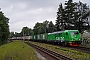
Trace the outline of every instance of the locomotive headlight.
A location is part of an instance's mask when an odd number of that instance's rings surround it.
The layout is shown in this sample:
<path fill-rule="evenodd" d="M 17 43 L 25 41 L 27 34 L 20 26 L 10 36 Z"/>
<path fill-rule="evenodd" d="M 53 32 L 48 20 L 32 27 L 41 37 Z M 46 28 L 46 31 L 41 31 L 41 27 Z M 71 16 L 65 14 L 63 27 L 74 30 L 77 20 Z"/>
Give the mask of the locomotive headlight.
<path fill-rule="evenodd" d="M 70 44 L 72 43 L 71 41 Z"/>

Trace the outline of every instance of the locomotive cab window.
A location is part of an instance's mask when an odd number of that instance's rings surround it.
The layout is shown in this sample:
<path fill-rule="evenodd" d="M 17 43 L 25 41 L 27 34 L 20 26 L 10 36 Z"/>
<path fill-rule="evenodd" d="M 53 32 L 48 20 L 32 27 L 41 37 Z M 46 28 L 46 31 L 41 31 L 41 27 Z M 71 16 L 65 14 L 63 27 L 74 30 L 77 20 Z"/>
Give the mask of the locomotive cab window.
<path fill-rule="evenodd" d="M 72 36 L 77 35 L 80 33 L 76 31 L 72 31 L 74 32 L 70 32 Z"/>
<path fill-rule="evenodd" d="M 79 32 L 75 32 L 75 34 L 79 34 Z"/>
<path fill-rule="evenodd" d="M 68 35 L 67 31 L 66 34 L 67 35 Z"/>
<path fill-rule="evenodd" d="M 62 33 L 59 33 L 60 36 Z"/>

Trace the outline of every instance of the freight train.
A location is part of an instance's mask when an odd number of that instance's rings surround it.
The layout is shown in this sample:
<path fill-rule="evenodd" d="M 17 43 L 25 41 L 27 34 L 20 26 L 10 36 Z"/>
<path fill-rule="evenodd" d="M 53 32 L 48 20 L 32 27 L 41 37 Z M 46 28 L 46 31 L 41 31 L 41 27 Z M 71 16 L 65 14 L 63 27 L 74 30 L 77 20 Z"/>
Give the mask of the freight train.
<path fill-rule="evenodd" d="M 20 39 L 27 39 L 32 41 L 43 42 L 56 44 L 60 44 L 66 46 L 79 46 L 81 43 L 81 36 L 78 30 L 64 30 L 66 31 L 61 31 L 50 33 L 40 34 L 29 36 L 24 37 L 26 36 L 23 37 L 17 37 L 18 41 Z M 14 37 L 13 39 L 15 39 Z"/>
<path fill-rule="evenodd" d="M 81 43 L 81 38 L 80 34 L 78 30 L 66 30 L 64 31 L 60 31 L 51 33 L 39 34 L 30 36 L 30 39 L 34 41 L 47 42 L 56 44 L 60 44 L 65 46 L 69 46 L 67 45 L 72 46 L 79 46 Z"/>

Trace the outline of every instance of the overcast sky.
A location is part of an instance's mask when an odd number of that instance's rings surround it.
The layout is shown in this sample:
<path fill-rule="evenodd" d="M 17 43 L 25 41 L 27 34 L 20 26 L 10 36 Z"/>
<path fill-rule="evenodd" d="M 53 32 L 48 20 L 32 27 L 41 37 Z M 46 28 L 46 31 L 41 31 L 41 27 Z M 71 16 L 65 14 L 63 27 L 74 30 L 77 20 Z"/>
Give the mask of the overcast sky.
<path fill-rule="evenodd" d="M 50 21 L 54 21 L 52 22 L 55 23 L 56 15 L 57 10 L 60 3 L 63 3 L 64 4 L 66 0 L 0 0 L 0 4 L 1 12 L 2 10 L 6 17 L 7 17 L 11 20 L 9 20 L 10 31 L 19 32 L 20 32 L 22 28 L 28 26 L 26 27 L 33 28 L 36 22 L 42 22 L 46 20 Z M 81 2 L 86 3 L 90 6 L 90 0 L 80 0 L 81 1 Z M 80 1 L 79 0 L 74 0 L 76 2 Z"/>

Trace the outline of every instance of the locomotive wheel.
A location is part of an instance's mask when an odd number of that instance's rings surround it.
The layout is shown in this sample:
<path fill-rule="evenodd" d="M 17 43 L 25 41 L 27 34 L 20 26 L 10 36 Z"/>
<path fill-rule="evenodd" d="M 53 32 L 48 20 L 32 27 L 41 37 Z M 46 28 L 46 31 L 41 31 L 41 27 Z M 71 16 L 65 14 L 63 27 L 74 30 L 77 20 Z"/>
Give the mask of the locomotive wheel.
<path fill-rule="evenodd" d="M 68 44 L 69 43 L 65 42 L 64 41 L 63 46 L 67 46 Z"/>

